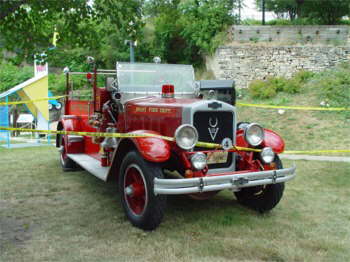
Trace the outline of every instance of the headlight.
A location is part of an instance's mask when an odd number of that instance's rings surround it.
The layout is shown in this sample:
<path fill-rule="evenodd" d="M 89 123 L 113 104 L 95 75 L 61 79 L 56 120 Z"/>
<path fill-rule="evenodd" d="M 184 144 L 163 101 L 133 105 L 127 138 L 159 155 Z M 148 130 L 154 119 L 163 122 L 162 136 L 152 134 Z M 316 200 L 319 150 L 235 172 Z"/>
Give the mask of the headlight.
<path fill-rule="evenodd" d="M 207 156 L 203 153 L 199 152 L 192 155 L 191 160 L 192 166 L 197 170 L 201 170 L 205 168 L 207 164 Z"/>
<path fill-rule="evenodd" d="M 187 124 L 185 124 L 178 127 L 175 132 L 175 139 L 176 143 L 179 147 L 183 149 L 188 150 L 192 149 L 196 144 L 198 141 L 198 133 L 195 127 L 192 127 L 194 126 Z"/>
<path fill-rule="evenodd" d="M 271 163 L 271 161 L 272 163 L 275 157 L 275 154 L 272 149 L 273 148 L 267 147 L 263 148 L 263 149 L 260 154 L 263 161 L 267 164 Z"/>
<path fill-rule="evenodd" d="M 264 132 L 263 128 L 259 125 L 255 123 L 251 123 L 245 128 L 245 132 L 244 135 L 247 142 L 252 146 L 256 146 L 260 145 L 263 141 L 264 137 Z"/>

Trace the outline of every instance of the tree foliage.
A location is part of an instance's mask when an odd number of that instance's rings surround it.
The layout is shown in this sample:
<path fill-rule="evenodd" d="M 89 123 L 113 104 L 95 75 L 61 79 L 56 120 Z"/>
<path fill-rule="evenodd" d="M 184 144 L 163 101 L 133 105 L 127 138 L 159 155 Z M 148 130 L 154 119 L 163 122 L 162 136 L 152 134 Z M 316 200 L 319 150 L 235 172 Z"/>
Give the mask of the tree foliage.
<path fill-rule="evenodd" d="M 98 49 L 101 43 L 101 36 L 115 31 L 122 30 L 131 37 L 136 37 L 137 31 L 142 27 L 141 12 L 142 0 L 101 0 L 92 2 L 88 0 L 63 0 L 57 1 L 23 0 L 14 1 L 8 0 L 1 0 L 0 11 L 0 33 L 4 47 L 8 50 L 17 53 L 21 58 L 31 56 L 35 51 L 50 48 L 52 38 L 55 28 L 59 33 L 59 41 L 61 45 L 66 45 L 72 47 L 78 46 L 84 48 Z M 102 27 L 98 25 L 108 22 L 109 26 Z"/>
<path fill-rule="evenodd" d="M 302 1 L 290 0 L 265 0 L 265 6 L 266 10 L 275 12 L 276 13 L 278 17 L 283 18 L 284 14 L 288 14 L 289 17 L 292 21 L 296 18 L 298 10 L 300 16 L 300 6 L 302 5 Z M 262 4 L 262 0 L 256 0 L 256 4 L 259 9 L 260 10 L 261 10 Z"/>
<path fill-rule="evenodd" d="M 201 63 L 205 54 L 212 53 L 221 42 L 217 41 L 217 37 L 229 25 L 233 24 L 236 18 L 232 15 L 232 11 L 235 1 L 229 0 L 167 0 L 163 1 L 157 0 L 151 0 L 146 4 L 145 11 L 149 18 L 149 22 L 154 24 L 155 40 L 154 38 L 153 50 L 155 54 L 159 55 L 168 62 L 177 63 L 192 63 L 197 64 Z"/>
<path fill-rule="evenodd" d="M 16 66 L 10 63 L 0 62 L 0 68 L 1 66 L 0 75 L 0 93 L 5 91 L 15 86 L 32 77 L 33 77 L 33 68 L 28 66 L 22 67 L 20 69 Z"/>
<path fill-rule="evenodd" d="M 335 24 L 339 23 L 342 18 L 343 17 L 350 14 L 350 0 L 321 0 L 315 1 L 309 0 L 305 0 L 305 7 L 303 15 L 307 17 L 315 20 L 322 24 Z"/>
<path fill-rule="evenodd" d="M 271 11 L 275 13 L 280 17 L 284 17 L 282 16 L 287 13 L 291 21 L 297 18 L 301 19 L 302 18 L 309 19 L 310 23 L 317 24 L 335 24 L 339 23 L 342 17 L 350 14 L 350 0 L 284 0 L 265 0 L 265 6 L 267 11 Z M 262 0 L 256 0 L 256 5 L 261 11 Z"/>
<path fill-rule="evenodd" d="M 16 60 L 12 59 L 16 64 L 24 60 L 30 61 L 34 53 L 48 50 L 50 64 L 54 66 L 63 66 L 67 65 L 76 70 L 84 61 L 87 55 L 95 56 L 97 61 L 102 61 L 102 66 L 113 67 L 116 60 L 129 60 L 129 47 L 124 44 L 125 40 L 137 40 L 138 44 L 135 50 L 137 61 L 150 61 L 153 56 L 161 56 L 163 61 L 173 63 L 201 63 L 204 54 L 213 52 L 220 42 L 217 36 L 235 21 L 232 11 L 236 0 L 110 0 L 101 0 L 97 1 L 85 0 L 65 0 L 57 1 L 23 0 L 14 1 L 8 0 L 1 0 L 0 13 L 0 43 L 6 50 L 16 53 Z M 49 50 L 55 29 L 59 34 L 57 49 Z"/>
<path fill-rule="evenodd" d="M 182 14 L 182 18 L 181 22 L 183 26 L 183 29 L 181 33 L 182 36 L 187 39 L 190 44 L 199 47 L 204 53 L 211 53 L 217 48 L 212 42 L 217 34 L 225 29 L 227 25 L 233 24 L 234 20 L 231 11 L 233 8 L 233 0 L 208 0 L 204 1 L 194 0 L 189 0 L 181 3 L 179 7 Z"/>

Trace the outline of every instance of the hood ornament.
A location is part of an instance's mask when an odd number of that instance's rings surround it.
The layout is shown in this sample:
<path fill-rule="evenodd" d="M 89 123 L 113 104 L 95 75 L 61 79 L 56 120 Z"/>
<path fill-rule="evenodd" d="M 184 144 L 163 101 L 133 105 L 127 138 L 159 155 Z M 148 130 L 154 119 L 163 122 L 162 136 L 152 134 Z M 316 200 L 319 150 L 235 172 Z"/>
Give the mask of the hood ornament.
<path fill-rule="evenodd" d="M 219 130 L 218 126 L 217 128 L 218 122 L 218 118 L 215 117 L 215 118 L 210 117 L 209 120 L 209 125 L 208 130 L 211 137 L 213 141 L 214 141 Z"/>

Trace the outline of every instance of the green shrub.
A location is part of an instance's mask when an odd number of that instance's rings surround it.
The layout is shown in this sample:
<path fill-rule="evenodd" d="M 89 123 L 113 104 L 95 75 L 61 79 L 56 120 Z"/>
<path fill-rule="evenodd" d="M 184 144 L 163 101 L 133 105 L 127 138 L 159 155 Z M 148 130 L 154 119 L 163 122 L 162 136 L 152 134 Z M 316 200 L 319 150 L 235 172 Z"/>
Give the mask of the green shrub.
<path fill-rule="evenodd" d="M 286 78 L 280 77 L 271 77 L 266 80 L 270 83 L 268 84 L 275 86 L 276 92 L 280 92 L 284 91 L 285 87 L 286 84 L 288 80 Z"/>
<path fill-rule="evenodd" d="M 54 95 L 59 95 L 64 94 L 66 82 L 65 77 L 66 76 L 62 73 L 63 74 L 49 74 L 49 90 L 53 92 Z"/>
<path fill-rule="evenodd" d="M 277 90 L 275 91 L 278 92 L 283 92 L 292 94 L 299 93 L 302 85 L 302 83 L 298 81 L 300 80 L 294 78 L 290 79 L 287 79 L 283 77 L 275 77 L 271 78 L 267 78 L 269 79 L 267 81 L 269 86 L 273 86 L 273 89 Z"/>
<path fill-rule="evenodd" d="M 305 83 L 315 75 L 315 73 L 309 71 L 303 70 L 302 70 L 298 72 L 293 76 L 293 80 L 294 79 L 298 82 L 302 84 L 304 84 Z"/>
<path fill-rule="evenodd" d="M 293 94 L 299 93 L 302 87 L 302 83 L 296 79 L 292 78 L 292 79 L 287 80 L 284 86 L 282 91 L 286 93 Z"/>
<path fill-rule="evenodd" d="M 274 19 L 266 22 L 267 25 L 274 25 L 278 26 L 291 25 L 318 25 L 319 23 L 319 21 L 314 19 L 308 18 L 297 18 L 292 21 L 288 19 Z"/>
<path fill-rule="evenodd" d="M 291 79 L 287 79 L 283 77 L 269 77 L 266 81 L 258 80 L 251 82 L 249 89 L 250 95 L 255 98 L 269 98 L 274 97 L 277 93 L 282 92 L 293 94 L 300 92 L 303 85 L 311 76 L 311 74 L 304 72 L 299 74 L 295 77 Z"/>
<path fill-rule="evenodd" d="M 265 24 L 272 25 L 279 25 L 277 26 L 284 25 L 293 25 L 293 22 L 287 19 L 272 19 L 274 20 L 267 21 L 267 23 Z"/>
<path fill-rule="evenodd" d="M 273 84 L 269 81 L 255 80 L 251 82 L 248 89 L 250 94 L 253 98 L 259 98 L 264 99 L 273 97 L 276 95 L 277 91 L 276 85 Z"/>
<path fill-rule="evenodd" d="M 262 20 L 250 19 L 248 18 L 241 21 L 242 26 L 243 25 L 260 25 L 262 24 L 261 21 Z"/>
<path fill-rule="evenodd" d="M 320 90 L 319 95 L 321 100 L 325 100 L 329 103 L 331 107 L 346 107 L 350 108 L 350 70 L 343 69 L 338 67 L 338 69 L 331 70 L 317 75 L 310 84 L 310 87 L 317 90 Z"/>
<path fill-rule="evenodd" d="M 348 25 L 350 25 L 350 20 L 348 19 L 344 19 L 340 21 L 339 20 L 339 24 Z"/>

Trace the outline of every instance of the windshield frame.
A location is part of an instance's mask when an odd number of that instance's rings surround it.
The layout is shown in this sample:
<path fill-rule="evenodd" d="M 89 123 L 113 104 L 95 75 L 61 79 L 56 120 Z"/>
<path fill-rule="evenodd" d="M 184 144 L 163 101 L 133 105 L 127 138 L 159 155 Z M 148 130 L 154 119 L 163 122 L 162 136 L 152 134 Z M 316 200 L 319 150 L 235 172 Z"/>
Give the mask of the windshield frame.
<path fill-rule="evenodd" d="M 188 94 L 194 94 L 196 91 L 196 83 L 195 78 L 194 69 L 192 65 L 175 64 L 166 64 L 144 63 L 116 62 L 116 75 L 118 86 L 119 92 L 128 94 L 143 95 L 160 95 L 162 90 L 162 85 L 167 84 L 173 84 L 175 88 L 175 94 L 183 95 Z M 150 89 L 145 90 L 146 87 L 136 87 L 138 83 L 135 83 L 135 87 L 131 88 L 133 83 L 128 84 L 121 81 L 121 77 L 124 77 L 119 72 L 136 71 L 141 71 L 145 72 L 149 71 L 150 73 L 155 72 L 156 77 L 150 78 L 151 82 L 157 81 L 157 84 L 152 83 L 148 83 Z M 163 69 L 168 74 L 174 72 L 178 72 L 181 70 L 183 70 L 185 74 L 191 80 L 184 80 L 185 83 L 180 87 L 170 81 L 167 81 L 167 79 L 161 80 L 157 79 L 160 74 L 159 68 Z M 134 70 L 129 68 L 133 66 L 139 67 Z M 176 77 L 173 77 L 172 81 L 176 81 Z M 181 72 L 173 75 L 175 76 L 182 73 Z M 126 67 L 126 69 L 119 69 L 122 67 Z M 192 83 L 187 83 L 189 81 Z M 163 81 L 163 83 L 160 82 Z"/>

